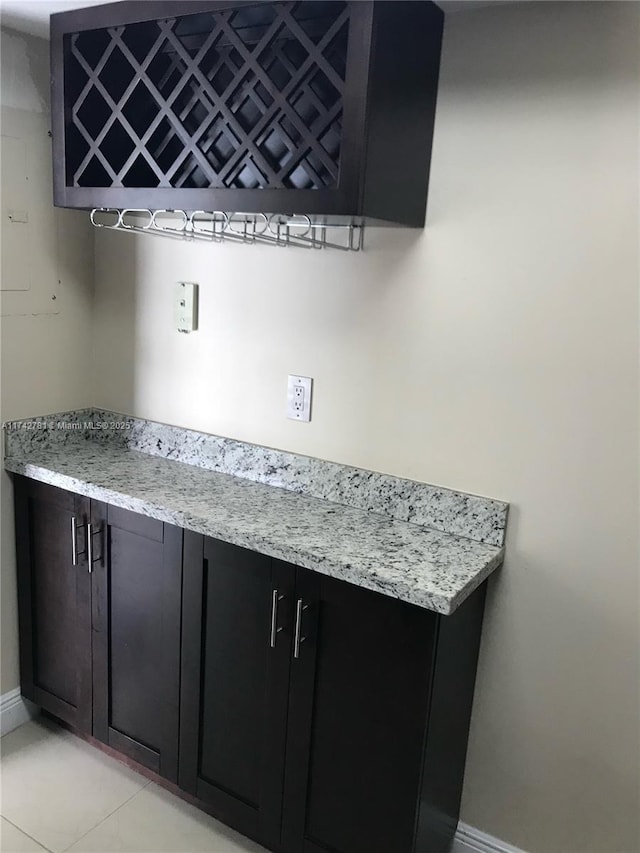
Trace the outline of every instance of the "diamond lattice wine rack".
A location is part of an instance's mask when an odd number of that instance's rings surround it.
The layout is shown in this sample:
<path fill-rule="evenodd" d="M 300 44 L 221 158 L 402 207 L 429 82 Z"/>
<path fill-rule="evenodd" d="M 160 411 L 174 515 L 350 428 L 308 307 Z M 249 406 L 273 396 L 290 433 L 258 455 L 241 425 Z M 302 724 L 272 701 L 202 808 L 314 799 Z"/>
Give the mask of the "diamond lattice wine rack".
<path fill-rule="evenodd" d="M 209 2 L 205 0 L 148 0 L 95 6 L 52 16 L 51 41 L 55 203 L 61 206 L 136 210 L 231 211 L 269 215 L 307 215 L 314 224 L 355 225 L 365 218 L 423 225 L 443 14 L 434 4 L 420 0 L 342 2 L 338 0 L 281 0 L 277 2 Z"/>
<path fill-rule="evenodd" d="M 342 130 L 342 102 L 348 34 L 348 10 L 344 3 L 274 3 L 75 33 L 69 37 L 65 71 L 72 103 L 67 122 L 66 179 L 74 186 L 96 186 L 200 188 L 205 187 L 319 189 L 337 186 Z"/>

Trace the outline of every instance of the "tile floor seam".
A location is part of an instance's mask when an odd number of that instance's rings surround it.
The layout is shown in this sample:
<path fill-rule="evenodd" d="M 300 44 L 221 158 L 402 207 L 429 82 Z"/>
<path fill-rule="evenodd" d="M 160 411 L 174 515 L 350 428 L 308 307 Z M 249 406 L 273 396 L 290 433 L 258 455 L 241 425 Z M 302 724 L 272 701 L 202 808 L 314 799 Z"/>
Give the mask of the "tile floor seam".
<path fill-rule="evenodd" d="M 76 839 L 61 852 L 63 853 L 67 853 L 73 846 L 81 841 L 88 835 L 96 829 L 108 819 L 114 815 L 122 808 L 129 803 L 150 784 L 150 780 L 146 780 L 145 784 L 116 808 L 100 820 L 86 832 Z"/>
<path fill-rule="evenodd" d="M 35 843 L 49 853 L 54 853 L 45 845 L 39 841 L 19 826 L 13 821 L 8 818 L 4 815 L 0 815 L 4 819 L 16 829 Z"/>
<path fill-rule="evenodd" d="M 186 853 L 267 853 L 265 848 L 217 820 L 175 792 L 129 767 L 127 761 L 112 756 L 53 724 L 49 726 L 32 721 L 11 734 L 2 755 L 1 769 L 8 799 L 0 801 L 0 811 L 9 813 L 12 819 L 2 823 L 9 847 L 15 842 L 17 850 L 38 850 L 42 853 Z M 23 823 L 30 830 L 26 833 L 21 827 Z"/>

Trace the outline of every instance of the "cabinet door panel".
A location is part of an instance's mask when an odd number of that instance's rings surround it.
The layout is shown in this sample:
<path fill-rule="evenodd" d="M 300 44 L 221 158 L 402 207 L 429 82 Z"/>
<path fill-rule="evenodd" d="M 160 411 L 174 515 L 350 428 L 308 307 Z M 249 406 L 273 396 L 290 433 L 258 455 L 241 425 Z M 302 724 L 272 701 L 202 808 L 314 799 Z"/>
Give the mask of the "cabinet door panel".
<path fill-rule="evenodd" d="M 435 615 L 345 583 L 299 570 L 296 597 L 308 608 L 302 611 L 300 656 L 292 664 L 283 834 L 287 851 L 347 853 L 409 853 L 413 847 L 425 739 L 434 644 Z"/>
<path fill-rule="evenodd" d="M 210 805 L 218 817 L 251 836 L 275 846 L 279 840 L 291 626 L 290 617 L 294 570 L 256 553 L 207 538 L 199 547 L 195 537 L 187 537 L 184 553 L 192 556 L 185 568 L 182 689 L 181 786 Z M 275 646 L 271 646 L 271 622 L 274 591 L 279 599 L 274 630 Z M 200 630 L 194 630 L 194 623 L 200 624 Z"/>
<path fill-rule="evenodd" d="M 93 573 L 96 591 L 94 611 L 95 650 L 94 657 L 94 727 L 96 737 L 172 781 L 177 781 L 182 531 L 176 528 L 123 510 L 93 503 L 94 526 L 101 543 L 94 545 L 98 554 Z M 104 555 L 96 549 L 104 547 Z"/>
<path fill-rule="evenodd" d="M 85 556 L 84 524 L 88 519 L 89 503 L 87 499 L 48 485 L 15 477 L 16 533 L 18 566 L 21 664 L 21 687 L 23 695 L 80 730 L 91 733 L 91 583 Z M 78 549 L 77 565 L 73 566 L 71 532 L 71 523 L 74 515 L 78 524 Z"/>

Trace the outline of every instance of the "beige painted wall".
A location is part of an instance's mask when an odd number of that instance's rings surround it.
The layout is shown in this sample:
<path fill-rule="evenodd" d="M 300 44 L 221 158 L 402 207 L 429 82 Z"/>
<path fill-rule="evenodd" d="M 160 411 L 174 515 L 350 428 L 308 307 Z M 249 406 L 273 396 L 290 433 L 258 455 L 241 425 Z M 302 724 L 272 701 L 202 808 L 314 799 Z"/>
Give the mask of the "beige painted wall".
<path fill-rule="evenodd" d="M 2 421 L 89 405 L 90 391 L 91 315 L 93 283 L 93 237 L 84 214 L 53 210 L 48 108 L 48 45 L 46 41 L 2 30 L 0 49 L 0 89 L 3 173 L 0 229 L 3 266 L 0 299 L 0 415 Z M 0 693 L 6 693 L 19 685 L 12 495 L 9 476 L 1 472 L 1 586 Z M 24 153 L 24 188 L 16 187 L 16 173 L 6 168 L 11 142 L 8 138 L 20 140 L 15 150 Z M 14 207 L 28 212 L 29 224 L 12 224 L 7 217 Z M 18 242 L 22 250 L 14 256 L 10 249 Z"/>
<path fill-rule="evenodd" d="M 447 20 L 426 232 L 370 232 L 362 256 L 231 246 L 196 247 L 117 234 L 99 234 L 96 244 L 96 270 L 94 403 L 151 418 L 505 499 L 512 503 L 507 563 L 489 593 L 462 809 L 463 820 L 535 853 L 630 853 L 638 850 L 638 133 L 640 4 L 634 3 L 543 3 L 458 13 Z M 172 329 L 172 287 L 180 278 L 201 284 L 201 330 L 187 337 Z M 286 374 L 298 371 L 315 378 L 314 418 L 307 426 L 284 419 Z"/>

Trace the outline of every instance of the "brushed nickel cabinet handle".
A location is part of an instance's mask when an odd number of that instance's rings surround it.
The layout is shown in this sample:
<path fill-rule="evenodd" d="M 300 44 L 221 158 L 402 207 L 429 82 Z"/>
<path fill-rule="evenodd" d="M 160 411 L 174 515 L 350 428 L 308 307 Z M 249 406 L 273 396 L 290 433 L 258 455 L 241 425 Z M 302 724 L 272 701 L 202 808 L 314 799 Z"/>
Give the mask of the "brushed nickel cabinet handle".
<path fill-rule="evenodd" d="M 94 524 L 90 522 L 86 524 L 87 530 L 87 551 L 88 569 L 89 573 L 92 573 L 94 563 L 102 560 L 103 549 L 101 549 L 101 554 L 97 557 L 94 556 L 93 543 L 93 537 L 102 535 L 102 528 L 94 529 Z"/>
<path fill-rule="evenodd" d="M 77 533 L 78 527 L 77 520 L 76 516 L 71 516 L 71 536 L 72 558 L 72 565 L 77 567 L 78 563 Z"/>
<path fill-rule="evenodd" d="M 92 539 L 93 533 L 92 524 L 90 521 L 87 525 L 87 548 L 88 570 L 89 573 L 92 573 L 93 557 L 93 548 Z"/>
<path fill-rule="evenodd" d="M 78 566 L 78 560 L 79 556 L 85 553 L 87 549 L 79 550 L 77 540 L 78 530 L 87 526 L 83 523 L 79 524 L 76 516 L 75 515 L 71 517 L 71 535 L 72 557 L 72 566 Z"/>
<path fill-rule="evenodd" d="M 294 658 L 297 659 L 300 657 L 300 646 L 306 639 L 306 637 L 302 636 L 302 620 L 303 612 L 308 609 L 308 605 L 304 605 L 303 599 L 298 599 L 296 605 L 296 619 L 294 641 Z"/>
<path fill-rule="evenodd" d="M 285 595 L 280 595 L 278 590 L 274 589 L 272 592 L 271 625 L 270 634 L 270 647 L 275 649 L 276 645 L 277 635 L 284 629 L 277 627 L 278 615 L 278 603 L 284 599 Z"/>

